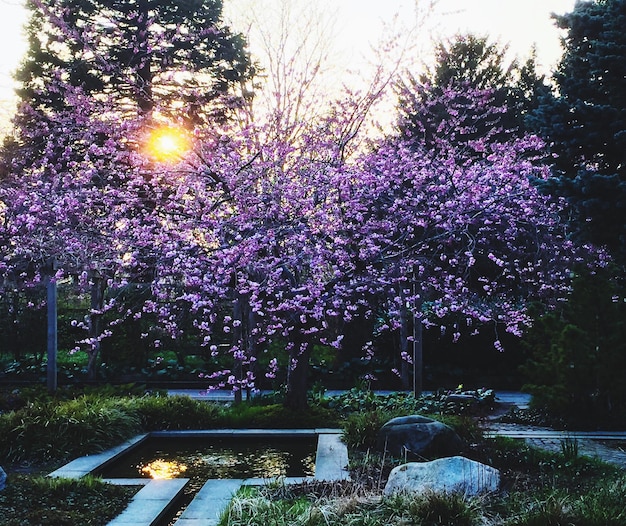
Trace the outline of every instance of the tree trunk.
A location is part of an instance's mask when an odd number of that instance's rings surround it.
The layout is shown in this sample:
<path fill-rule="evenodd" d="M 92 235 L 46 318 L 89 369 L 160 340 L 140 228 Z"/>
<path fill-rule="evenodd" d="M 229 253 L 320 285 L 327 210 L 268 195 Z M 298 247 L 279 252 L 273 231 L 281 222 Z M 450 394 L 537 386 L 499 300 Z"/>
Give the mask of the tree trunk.
<path fill-rule="evenodd" d="M 422 395 L 423 387 L 423 340 L 422 305 L 422 299 L 417 293 L 417 280 L 414 266 L 412 279 L 413 283 L 413 297 L 414 299 L 413 312 L 413 387 L 414 397 L 416 398 Z"/>
<path fill-rule="evenodd" d="M 257 321 L 257 317 L 255 311 L 251 308 L 248 296 L 246 303 L 247 316 L 246 317 L 247 322 L 245 339 L 247 347 L 246 350 L 248 356 L 251 360 L 249 368 L 255 379 L 258 370 L 256 357 L 257 358 L 258 351 L 256 337 L 254 331 Z M 247 399 L 249 400 L 251 396 L 250 387 L 247 390 Z"/>
<path fill-rule="evenodd" d="M 408 337 L 409 333 L 408 328 L 408 311 L 403 300 L 403 304 L 401 308 L 400 323 L 400 375 L 401 385 L 403 390 L 408 390 L 410 385 L 410 379 L 409 375 L 410 365 L 406 358 L 408 355 L 409 344 L 408 346 Z"/>
<path fill-rule="evenodd" d="M 145 0 L 139 0 L 138 5 L 139 16 L 137 20 L 136 45 L 140 55 L 137 71 L 138 76 L 136 89 L 138 106 L 142 112 L 147 114 L 151 112 L 154 106 L 152 88 L 151 54 L 149 40 L 148 42 L 150 16 L 148 2 Z"/>
<path fill-rule="evenodd" d="M 416 398 L 422 395 L 423 389 L 423 326 L 421 317 L 414 313 L 413 320 L 413 387 L 414 395 Z"/>
<path fill-rule="evenodd" d="M 308 408 L 307 391 L 307 384 L 309 364 L 311 349 L 308 344 L 302 351 L 301 347 L 304 343 L 302 335 L 298 328 L 294 338 L 294 346 L 289 353 L 290 363 L 288 367 L 287 382 L 287 390 L 284 402 L 285 407 L 294 411 L 304 411 Z"/>
<path fill-rule="evenodd" d="M 47 284 L 47 388 L 49 393 L 54 393 L 57 389 L 57 296 L 57 283 L 55 277 L 49 276 Z"/>
<path fill-rule="evenodd" d="M 93 342 L 88 352 L 88 363 L 87 367 L 88 373 L 88 380 L 95 381 L 97 377 L 97 373 L 99 362 L 99 355 L 101 346 L 99 338 L 100 338 L 102 329 L 102 313 L 104 306 L 104 299 L 107 282 L 101 275 L 94 275 L 92 278 L 89 322 L 89 339 Z"/>
<path fill-rule="evenodd" d="M 233 311 L 233 320 L 239 323 L 234 323 L 233 334 L 233 345 L 242 350 L 243 340 L 242 336 L 243 332 L 242 321 L 243 316 L 242 301 L 241 297 L 238 295 L 234 302 Z M 238 384 L 234 393 L 234 403 L 239 405 L 242 401 L 242 397 L 241 382 L 243 378 L 243 369 L 242 360 L 236 357 L 234 359 L 233 373 Z"/>

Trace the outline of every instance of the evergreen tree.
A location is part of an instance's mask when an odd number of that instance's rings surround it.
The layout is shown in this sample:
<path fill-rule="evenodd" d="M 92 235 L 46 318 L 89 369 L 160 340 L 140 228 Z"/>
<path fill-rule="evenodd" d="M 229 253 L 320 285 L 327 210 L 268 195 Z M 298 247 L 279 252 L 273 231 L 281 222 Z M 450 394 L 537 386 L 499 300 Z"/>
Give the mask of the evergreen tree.
<path fill-rule="evenodd" d="M 626 256 L 626 141 L 626 36 L 624 29 L 626 22 L 626 0 L 598 0 L 591 2 L 578 2 L 571 13 L 555 17 L 557 25 L 568 32 L 563 40 L 565 51 L 554 75 L 555 90 L 553 94 L 544 97 L 534 117 L 535 124 L 540 132 L 548 141 L 556 157 L 549 186 L 550 191 L 568 197 L 576 207 L 578 228 L 584 239 L 609 247 L 615 257 L 624 263 Z"/>
<path fill-rule="evenodd" d="M 233 88 L 250 77 L 252 69 L 242 36 L 233 32 L 222 22 L 222 2 L 218 0 L 30 0 L 28 4 L 32 14 L 27 28 L 29 47 L 26 57 L 16 75 L 19 85 L 18 94 L 22 102 L 15 121 L 18 138 L 23 142 L 31 142 L 39 125 L 54 120 L 57 113 L 68 110 L 67 91 L 56 89 L 61 83 L 78 88 L 84 93 L 98 99 L 113 102 L 121 117 L 156 112 L 193 122 L 210 120 L 224 111 L 224 96 L 233 95 Z"/>
<path fill-rule="evenodd" d="M 470 34 L 458 36 L 450 42 L 442 42 L 435 48 L 435 66 L 418 77 L 410 76 L 398 86 L 400 122 L 399 127 L 403 137 L 420 141 L 427 147 L 435 147 L 437 135 L 441 135 L 441 125 L 452 120 L 457 121 L 456 141 L 469 142 L 484 138 L 491 140 L 506 140 L 507 136 L 520 136 L 524 133 L 523 117 L 533 105 L 537 91 L 543 84 L 542 79 L 536 74 L 534 56 L 521 66 L 515 61 L 507 63 L 506 56 L 507 49 L 488 42 L 487 38 Z M 500 108 L 500 112 L 478 113 L 469 110 L 476 102 L 466 95 L 470 91 L 475 95 L 477 90 L 481 91 L 490 106 Z M 437 105 L 432 102 L 447 99 L 448 106 Z M 456 97 L 442 96 L 445 92 L 454 93 Z"/>
<path fill-rule="evenodd" d="M 533 396 L 533 403 L 567 419 L 569 423 L 605 426 L 609 424 L 621 424 L 626 414 L 626 388 L 623 378 L 626 367 L 626 307 L 619 281 L 615 281 L 616 268 L 608 267 L 599 271 L 576 277 L 569 300 L 560 308 L 537 319 L 525 341 L 532 354 L 523 370 L 530 383 L 525 387 Z"/>
<path fill-rule="evenodd" d="M 435 49 L 436 61 L 435 67 L 421 77 L 423 82 L 436 86 L 445 86 L 452 82 L 467 82 L 477 89 L 494 88 L 501 88 L 508 85 L 516 64 L 512 63 L 507 65 L 505 57 L 508 48 L 500 48 L 495 44 L 491 43 L 485 38 L 470 34 L 466 35 L 460 35 L 448 43 L 440 42 Z"/>

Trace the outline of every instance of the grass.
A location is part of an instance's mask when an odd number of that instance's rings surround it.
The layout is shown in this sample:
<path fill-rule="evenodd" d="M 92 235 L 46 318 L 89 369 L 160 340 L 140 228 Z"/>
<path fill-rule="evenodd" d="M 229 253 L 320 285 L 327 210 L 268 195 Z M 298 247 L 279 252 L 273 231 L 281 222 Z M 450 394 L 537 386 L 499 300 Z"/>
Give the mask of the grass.
<path fill-rule="evenodd" d="M 441 495 L 431 494 L 422 496 L 396 495 L 389 497 L 382 497 L 371 494 L 361 494 L 357 491 L 333 498 L 318 497 L 314 494 L 298 495 L 280 499 L 272 498 L 271 490 L 262 488 L 242 491 L 235 496 L 221 518 L 219 526 L 240 526 L 254 524 L 265 524 L 275 526 L 291 526 L 295 525 L 312 526 L 377 526 L 381 525 L 400 526 L 414 525 L 433 526 L 478 526 L 481 513 L 478 499 L 466 499 L 458 495 Z"/>
<path fill-rule="evenodd" d="M 385 496 L 381 490 L 390 467 L 389 460 L 371 453 L 351 464 L 352 482 L 344 482 L 329 491 L 328 484 L 318 483 L 278 487 L 246 488 L 237 494 L 221 518 L 220 526 L 239 526 L 251 524 L 321 526 L 331 524 L 339 526 L 543 526 L 616 526 L 626 524 L 626 476 L 617 469 L 596 460 L 580 457 L 570 461 L 563 455 L 529 448 L 519 441 L 505 440 L 487 440 L 484 448 L 490 451 L 503 473 L 504 490 L 495 494 L 470 497 L 453 494 L 397 495 Z M 381 486 L 378 473 L 384 471 Z"/>
<path fill-rule="evenodd" d="M 30 476 L 22 474 L 9 474 L 5 490 L 0 493 L 0 520 L 3 526 L 24 526 L 45 525 L 66 526 L 85 525 L 96 526 L 105 525 L 123 510 L 136 490 L 135 488 L 108 485 L 92 477 L 85 477 L 79 480 L 59 479 L 52 479 L 41 476 Z"/>

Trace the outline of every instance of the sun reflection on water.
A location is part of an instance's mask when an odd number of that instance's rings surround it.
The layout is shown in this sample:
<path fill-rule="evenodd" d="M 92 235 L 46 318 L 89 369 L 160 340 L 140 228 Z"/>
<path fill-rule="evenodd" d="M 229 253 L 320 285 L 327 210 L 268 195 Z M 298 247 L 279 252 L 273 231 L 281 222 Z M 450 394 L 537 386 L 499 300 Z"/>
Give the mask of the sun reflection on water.
<path fill-rule="evenodd" d="M 141 473 L 148 475 L 153 479 L 172 479 L 178 477 L 188 469 L 186 465 L 182 463 L 160 459 L 157 459 L 141 467 Z"/>

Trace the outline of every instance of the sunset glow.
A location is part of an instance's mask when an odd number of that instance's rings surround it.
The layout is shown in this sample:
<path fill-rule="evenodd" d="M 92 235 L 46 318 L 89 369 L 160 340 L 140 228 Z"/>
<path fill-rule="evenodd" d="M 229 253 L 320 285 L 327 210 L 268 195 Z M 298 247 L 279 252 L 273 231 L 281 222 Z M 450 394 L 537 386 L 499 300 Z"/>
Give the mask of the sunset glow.
<path fill-rule="evenodd" d="M 146 151 L 149 156 L 160 162 L 178 162 L 190 148 L 190 141 L 187 131 L 182 128 L 171 126 L 163 126 L 153 130 L 150 134 L 146 143 Z"/>

